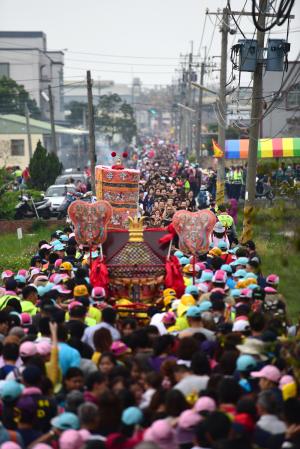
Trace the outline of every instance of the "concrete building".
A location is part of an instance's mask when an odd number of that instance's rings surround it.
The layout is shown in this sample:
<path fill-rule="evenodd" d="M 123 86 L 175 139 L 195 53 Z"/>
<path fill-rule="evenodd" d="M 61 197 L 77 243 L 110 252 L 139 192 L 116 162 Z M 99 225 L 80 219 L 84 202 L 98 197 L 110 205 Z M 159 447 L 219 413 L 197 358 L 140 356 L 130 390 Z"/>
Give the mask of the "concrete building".
<path fill-rule="evenodd" d="M 29 154 L 29 145 L 25 117 L 17 115 L 0 115 L 0 166 L 14 166 L 18 165 L 23 169 L 28 165 L 30 159 Z M 75 168 L 79 167 L 83 168 L 88 163 L 88 147 L 87 142 L 88 132 L 56 125 L 56 136 L 58 151 L 58 156 L 65 168 Z M 49 122 L 45 122 L 40 120 L 30 119 L 30 130 L 32 146 L 32 150 L 34 151 L 39 140 L 48 151 L 52 148 L 51 141 L 51 127 Z"/>
<path fill-rule="evenodd" d="M 123 84 L 117 84 L 113 81 L 109 80 L 99 80 L 93 79 L 93 101 L 94 105 L 98 105 L 99 103 L 100 96 L 104 95 L 117 94 L 121 97 L 122 101 L 126 101 L 127 103 L 132 104 L 132 98 L 134 92 L 136 98 L 137 94 L 136 88 L 131 85 Z M 74 84 L 74 81 L 65 81 L 65 87 L 66 91 L 64 97 L 64 102 L 66 110 L 71 101 L 87 103 L 87 89 L 86 82 L 84 81 Z"/>
<path fill-rule="evenodd" d="M 64 59 L 64 53 L 61 51 L 47 51 L 47 43 L 46 34 L 40 31 L 0 31 L 0 76 L 10 77 L 18 83 L 23 85 L 30 95 L 36 102 L 41 111 L 43 119 L 49 119 L 49 103 L 47 100 L 49 84 L 52 88 L 55 121 L 64 121 L 64 79 L 63 75 Z"/>
<path fill-rule="evenodd" d="M 261 132 L 261 137 L 265 137 L 298 136 L 300 135 L 300 129 L 299 125 L 294 127 L 292 131 L 288 122 L 295 119 L 300 119 L 300 61 L 296 61 L 292 62 L 289 62 L 288 71 L 283 73 L 266 71 L 263 80 L 263 95 L 266 100 L 266 104 L 267 106 L 274 97 L 275 99 L 279 89 L 281 92 L 274 104 L 274 108 L 263 120 Z"/>

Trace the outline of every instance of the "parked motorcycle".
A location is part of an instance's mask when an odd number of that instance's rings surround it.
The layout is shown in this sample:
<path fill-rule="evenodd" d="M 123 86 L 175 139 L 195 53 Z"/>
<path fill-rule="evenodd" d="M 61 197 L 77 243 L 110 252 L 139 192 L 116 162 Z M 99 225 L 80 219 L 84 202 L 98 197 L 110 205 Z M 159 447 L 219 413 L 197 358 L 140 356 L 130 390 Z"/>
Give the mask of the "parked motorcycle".
<path fill-rule="evenodd" d="M 74 201 L 79 199 L 86 202 L 94 202 L 94 198 L 91 191 L 84 194 L 80 192 L 67 192 L 67 193 L 64 200 L 57 210 L 58 214 L 57 215 L 57 219 L 60 220 L 66 217 L 67 217 L 67 212 L 70 205 Z"/>
<path fill-rule="evenodd" d="M 35 202 L 31 196 L 23 194 L 19 197 L 20 201 L 15 208 L 15 219 L 34 218 L 38 218 L 49 219 L 51 216 L 51 203 L 48 199 L 44 199 L 40 201 Z"/>

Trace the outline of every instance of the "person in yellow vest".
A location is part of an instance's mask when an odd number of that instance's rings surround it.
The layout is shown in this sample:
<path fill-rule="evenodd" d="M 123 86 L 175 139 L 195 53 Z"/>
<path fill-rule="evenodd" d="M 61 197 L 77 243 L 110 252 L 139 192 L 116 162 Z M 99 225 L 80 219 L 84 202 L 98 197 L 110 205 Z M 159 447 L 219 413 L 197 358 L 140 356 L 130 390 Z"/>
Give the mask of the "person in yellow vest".
<path fill-rule="evenodd" d="M 226 193 L 228 198 L 231 198 L 232 191 L 231 186 L 232 188 L 233 178 L 233 167 L 229 167 L 231 168 L 225 168 L 225 185 Z"/>
<path fill-rule="evenodd" d="M 89 293 L 88 289 L 86 285 L 82 284 L 83 285 L 79 285 L 75 286 L 73 293 L 75 301 L 80 300 L 79 298 L 85 298 L 89 301 Z M 91 305 L 90 305 L 88 309 L 87 317 L 88 317 L 96 321 L 96 324 L 100 323 L 101 319 L 101 311 L 95 307 Z"/>
<path fill-rule="evenodd" d="M 237 234 L 235 224 L 232 216 L 227 213 L 226 207 L 224 204 L 220 204 L 218 208 L 218 213 L 217 215 L 218 219 L 222 224 L 225 228 L 230 244 L 234 238 L 237 238 Z"/>
<path fill-rule="evenodd" d="M 97 324 L 95 320 L 88 315 L 88 307 L 89 307 L 84 300 L 86 298 L 82 298 L 81 302 L 80 300 L 76 301 L 76 300 L 70 303 L 68 307 L 68 312 L 66 315 L 66 320 L 69 321 L 77 320 L 82 322 L 88 326 L 93 326 Z"/>
<path fill-rule="evenodd" d="M 243 183 L 243 172 L 242 167 L 237 166 L 234 170 L 233 175 L 233 181 L 232 190 L 231 194 L 232 193 L 231 197 L 236 199 L 238 201 L 240 197 L 242 185 Z"/>
<path fill-rule="evenodd" d="M 36 306 L 38 299 L 38 291 L 36 287 L 32 285 L 28 285 L 23 288 L 22 293 L 23 300 L 21 301 L 22 313 L 27 313 L 32 316 L 36 314 L 38 310 Z"/>

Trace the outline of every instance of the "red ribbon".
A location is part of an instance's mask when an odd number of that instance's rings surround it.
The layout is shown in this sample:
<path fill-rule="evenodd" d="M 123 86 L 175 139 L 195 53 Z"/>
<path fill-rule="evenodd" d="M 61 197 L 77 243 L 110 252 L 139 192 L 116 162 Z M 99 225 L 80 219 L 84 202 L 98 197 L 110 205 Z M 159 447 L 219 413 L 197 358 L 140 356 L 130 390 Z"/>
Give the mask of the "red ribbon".
<path fill-rule="evenodd" d="M 100 261 L 100 258 L 96 258 L 98 259 L 93 260 L 91 265 L 90 278 L 91 285 L 94 287 L 102 287 L 107 291 L 108 286 L 109 282 L 109 276 L 107 267 L 104 261 L 104 259 Z"/>
<path fill-rule="evenodd" d="M 173 288 L 176 292 L 177 297 L 179 298 L 184 294 L 185 290 L 185 286 L 183 276 L 182 274 L 180 265 L 177 257 L 173 256 L 171 256 L 166 262 L 165 269 L 166 267 L 165 287 L 168 288 Z"/>
<path fill-rule="evenodd" d="M 169 233 L 159 239 L 159 243 L 162 244 L 168 243 L 169 242 L 174 239 L 175 235 L 176 237 L 176 232 L 174 227 L 172 223 L 166 227 L 166 229 Z"/>

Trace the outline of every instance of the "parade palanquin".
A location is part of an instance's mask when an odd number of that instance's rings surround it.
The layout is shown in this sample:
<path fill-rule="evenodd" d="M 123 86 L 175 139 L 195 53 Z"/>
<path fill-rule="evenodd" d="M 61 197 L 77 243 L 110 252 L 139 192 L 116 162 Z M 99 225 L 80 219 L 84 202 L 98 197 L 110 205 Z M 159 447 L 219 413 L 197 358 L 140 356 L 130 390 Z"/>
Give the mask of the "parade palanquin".
<path fill-rule="evenodd" d="M 80 243 L 90 246 L 91 251 L 100 248 L 99 257 L 90 260 L 90 278 L 93 285 L 104 287 L 115 304 L 132 312 L 142 310 L 158 302 L 164 288 L 173 287 L 180 298 L 184 291 L 184 282 L 178 259 L 171 255 L 171 246 L 175 236 L 179 236 L 179 248 L 192 255 L 207 251 L 210 234 L 216 219 L 210 211 L 202 211 L 194 213 L 179 210 L 174 216 L 172 224 L 165 228 L 147 228 L 145 217 L 138 218 L 139 171 L 124 168 L 120 162 L 111 167 L 105 166 L 97 166 L 95 174 L 97 202 L 93 204 L 86 204 L 80 201 L 73 203 L 71 213 L 71 219 L 75 228 L 75 234 Z"/>

